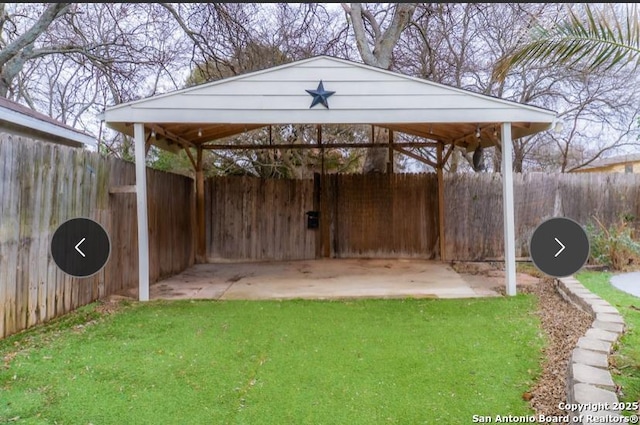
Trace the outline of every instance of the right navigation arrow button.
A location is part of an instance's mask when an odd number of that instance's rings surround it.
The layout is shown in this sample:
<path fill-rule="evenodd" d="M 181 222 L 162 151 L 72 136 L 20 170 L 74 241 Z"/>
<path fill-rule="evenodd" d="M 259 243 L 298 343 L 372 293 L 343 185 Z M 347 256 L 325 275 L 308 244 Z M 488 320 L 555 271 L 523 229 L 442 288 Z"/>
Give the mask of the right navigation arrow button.
<path fill-rule="evenodd" d="M 582 268 L 587 261 L 590 251 L 589 239 L 582 225 L 571 219 L 563 217 L 556 217 L 547 220 L 540 224 L 534 231 L 531 237 L 529 247 L 531 259 L 536 267 L 545 274 L 555 277 L 564 277 L 573 274 Z"/>
<path fill-rule="evenodd" d="M 561 241 L 556 238 L 554 238 L 557 243 L 561 246 L 560 250 L 554 255 L 554 257 L 558 257 L 558 255 L 564 251 L 565 247 L 565 245 L 563 245 Z"/>

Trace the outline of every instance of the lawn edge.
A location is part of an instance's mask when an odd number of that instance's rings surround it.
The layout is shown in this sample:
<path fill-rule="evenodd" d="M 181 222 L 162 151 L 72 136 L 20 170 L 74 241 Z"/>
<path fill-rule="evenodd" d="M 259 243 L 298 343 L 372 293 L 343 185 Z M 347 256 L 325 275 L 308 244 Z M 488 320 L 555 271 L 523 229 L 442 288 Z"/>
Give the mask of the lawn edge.
<path fill-rule="evenodd" d="M 566 390 L 567 406 L 565 410 L 571 417 L 584 416 L 601 416 L 616 417 L 621 415 L 619 411 L 598 408 L 611 406 L 618 403 L 616 388 L 609 370 L 609 363 L 608 358 L 612 353 L 613 346 L 624 332 L 625 326 L 624 319 L 617 309 L 600 297 L 590 291 L 573 276 L 555 279 L 556 290 L 563 298 L 581 310 L 589 314 L 593 319 L 591 326 L 578 341 L 568 362 Z M 581 412 L 567 408 L 577 403 L 592 408 Z M 574 423 L 586 423 L 579 419 Z"/>

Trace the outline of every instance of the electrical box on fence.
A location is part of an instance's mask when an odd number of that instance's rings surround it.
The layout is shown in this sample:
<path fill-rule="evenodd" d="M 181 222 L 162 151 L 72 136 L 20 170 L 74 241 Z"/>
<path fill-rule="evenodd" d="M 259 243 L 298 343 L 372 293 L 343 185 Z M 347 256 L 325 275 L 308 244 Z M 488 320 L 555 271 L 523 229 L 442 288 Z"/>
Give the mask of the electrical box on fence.
<path fill-rule="evenodd" d="M 319 211 L 308 211 L 306 212 L 307 218 L 307 228 L 310 229 L 317 229 L 319 226 Z"/>

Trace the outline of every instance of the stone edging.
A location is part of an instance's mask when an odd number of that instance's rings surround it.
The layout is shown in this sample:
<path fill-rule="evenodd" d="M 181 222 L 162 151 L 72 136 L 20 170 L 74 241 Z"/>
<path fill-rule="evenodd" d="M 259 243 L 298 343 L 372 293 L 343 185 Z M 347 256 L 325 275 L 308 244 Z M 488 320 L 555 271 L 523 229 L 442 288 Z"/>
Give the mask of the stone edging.
<path fill-rule="evenodd" d="M 573 416 L 619 416 L 619 411 L 599 409 L 599 406 L 610 405 L 618 402 L 614 383 L 608 368 L 608 357 L 612 350 L 612 346 L 624 332 L 624 321 L 617 309 L 601 298 L 589 291 L 572 276 L 556 279 L 556 289 L 564 299 L 591 315 L 594 320 L 591 326 L 584 335 L 579 339 L 568 363 L 566 392 L 568 404 L 580 404 L 594 407 L 588 411 L 572 411 L 567 413 Z"/>

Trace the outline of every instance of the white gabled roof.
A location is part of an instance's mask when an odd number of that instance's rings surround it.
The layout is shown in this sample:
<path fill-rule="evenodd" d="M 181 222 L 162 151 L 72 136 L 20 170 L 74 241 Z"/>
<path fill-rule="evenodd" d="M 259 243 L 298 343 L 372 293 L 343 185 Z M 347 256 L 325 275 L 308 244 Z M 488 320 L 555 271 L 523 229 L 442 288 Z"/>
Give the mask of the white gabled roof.
<path fill-rule="evenodd" d="M 170 126 L 179 133 L 184 127 L 177 124 L 219 125 L 229 125 L 225 134 L 247 127 L 274 124 L 375 124 L 414 134 L 425 132 L 425 124 L 431 124 L 430 131 L 438 124 L 443 124 L 441 136 L 452 140 L 478 125 L 493 123 L 514 122 L 514 138 L 548 129 L 556 115 L 553 111 L 487 96 L 362 64 L 327 56 L 318 56 L 264 70 L 217 81 L 170 93 L 118 105 L 106 109 L 104 116 L 107 125 L 126 132 L 132 122 L 153 123 Z M 328 98 L 329 110 L 320 105 L 310 108 L 312 97 L 304 90 L 315 90 L 321 80 L 326 90 L 336 92 Z M 465 123 L 470 125 L 457 133 L 449 124 Z"/>

